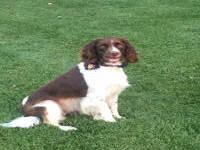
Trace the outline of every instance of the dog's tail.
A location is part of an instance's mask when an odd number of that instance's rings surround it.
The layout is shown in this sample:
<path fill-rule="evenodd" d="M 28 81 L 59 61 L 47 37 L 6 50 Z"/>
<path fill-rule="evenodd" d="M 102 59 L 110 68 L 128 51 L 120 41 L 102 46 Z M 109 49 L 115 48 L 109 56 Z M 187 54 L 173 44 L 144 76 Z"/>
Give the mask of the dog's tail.
<path fill-rule="evenodd" d="M 34 125 L 38 125 L 40 122 L 40 118 L 35 116 L 26 116 L 28 117 L 21 116 L 23 117 L 19 117 L 15 119 L 8 123 L 4 123 L 0 124 L 0 126 L 6 127 L 9 128 L 18 128 L 16 127 L 23 128 L 28 128 L 34 126 Z"/>

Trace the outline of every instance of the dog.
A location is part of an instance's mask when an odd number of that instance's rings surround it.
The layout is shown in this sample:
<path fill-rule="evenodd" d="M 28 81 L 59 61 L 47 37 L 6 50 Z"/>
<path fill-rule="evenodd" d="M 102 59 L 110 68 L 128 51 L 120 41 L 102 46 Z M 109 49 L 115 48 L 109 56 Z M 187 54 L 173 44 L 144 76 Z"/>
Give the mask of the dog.
<path fill-rule="evenodd" d="M 103 120 L 107 122 L 114 122 L 118 119 L 122 118 L 118 112 L 118 97 L 121 92 L 129 86 L 127 77 L 123 70 L 129 63 L 134 63 L 138 61 L 138 57 L 135 48 L 131 45 L 127 39 L 119 38 L 102 38 L 91 41 L 81 49 L 81 60 L 79 64 L 67 72 L 45 85 L 41 87 L 22 100 L 22 112 L 23 116 L 15 119 L 9 123 L 4 123 L 0 125 L 6 127 L 15 127 L 28 128 L 37 125 L 41 122 L 58 127 L 60 129 L 66 131 L 77 129 L 74 127 L 60 125 L 60 122 L 65 119 L 66 115 L 71 113 L 78 112 L 78 113 L 92 116 L 94 120 Z"/>

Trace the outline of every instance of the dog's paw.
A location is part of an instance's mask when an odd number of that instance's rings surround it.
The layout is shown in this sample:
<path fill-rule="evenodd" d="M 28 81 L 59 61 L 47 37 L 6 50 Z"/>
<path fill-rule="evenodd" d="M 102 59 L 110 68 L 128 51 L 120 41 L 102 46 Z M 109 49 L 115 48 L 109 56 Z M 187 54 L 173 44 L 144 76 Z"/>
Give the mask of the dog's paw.
<path fill-rule="evenodd" d="M 113 123 L 117 121 L 113 118 L 104 118 L 106 119 L 102 119 L 107 122 L 112 122 Z"/>
<path fill-rule="evenodd" d="M 127 118 L 122 116 L 118 115 L 113 116 L 118 119 L 125 119 Z"/>
<path fill-rule="evenodd" d="M 66 131 L 77 130 L 77 128 L 69 126 L 59 126 L 59 130 L 60 129 L 64 131 Z"/>
<path fill-rule="evenodd" d="M 107 118 L 108 117 L 104 118 L 101 116 L 97 115 L 92 118 L 95 120 L 103 120 L 107 122 L 116 122 L 116 121 L 113 117 Z"/>

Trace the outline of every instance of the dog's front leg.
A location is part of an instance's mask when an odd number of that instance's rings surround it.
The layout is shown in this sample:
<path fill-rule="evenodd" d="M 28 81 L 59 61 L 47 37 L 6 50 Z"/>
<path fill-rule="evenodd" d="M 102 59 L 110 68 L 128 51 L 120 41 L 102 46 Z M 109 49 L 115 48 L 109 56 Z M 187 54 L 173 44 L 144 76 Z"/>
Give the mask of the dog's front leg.
<path fill-rule="evenodd" d="M 114 117 L 120 119 L 125 117 L 120 116 L 118 110 L 118 95 L 114 96 L 106 100 Z"/>
<path fill-rule="evenodd" d="M 95 121 L 96 120 L 103 120 L 107 122 L 115 122 L 115 119 L 113 118 L 111 110 L 110 111 L 109 107 L 105 101 L 106 100 L 102 97 L 98 97 L 94 96 L 96 97 L 90 97 L 90 98 L 88 97 L 84 98 L 81 102 L 81 111 L 83 114 L 92 115 Z"/>

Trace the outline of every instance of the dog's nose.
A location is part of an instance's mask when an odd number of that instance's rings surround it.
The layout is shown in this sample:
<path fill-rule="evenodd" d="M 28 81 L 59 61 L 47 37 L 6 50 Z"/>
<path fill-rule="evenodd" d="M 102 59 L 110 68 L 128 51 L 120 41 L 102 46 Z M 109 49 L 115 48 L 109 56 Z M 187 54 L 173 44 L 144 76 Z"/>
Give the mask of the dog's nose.
<path fill-rule="evenodd" d="M 118 53 L 120 52 L 111 52 L 111 55 L 115 57 L 120 54 Z"/>

